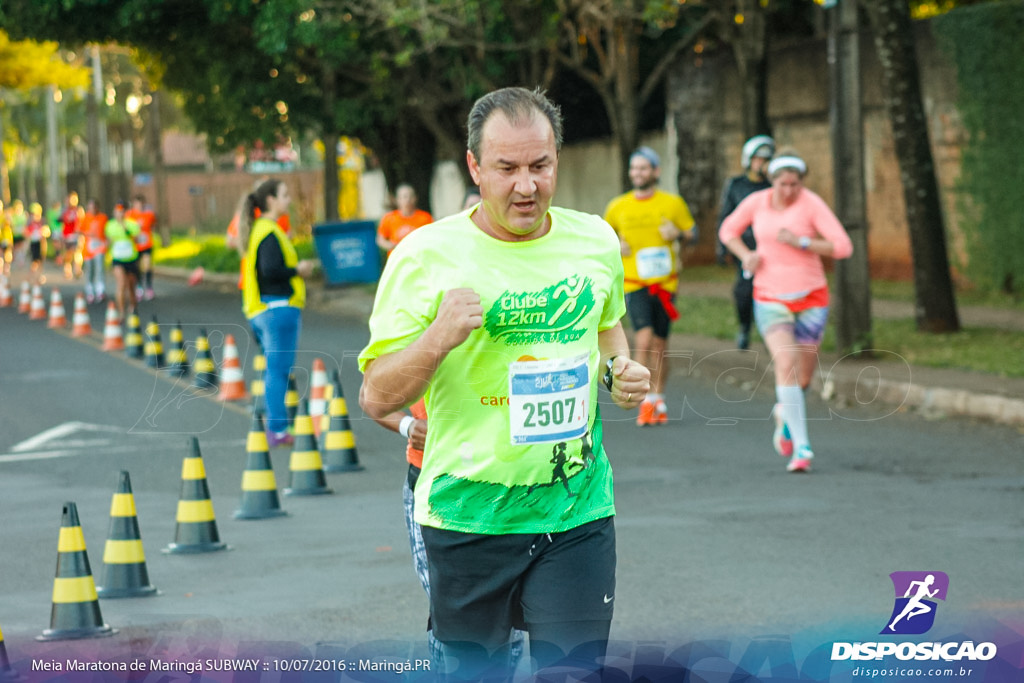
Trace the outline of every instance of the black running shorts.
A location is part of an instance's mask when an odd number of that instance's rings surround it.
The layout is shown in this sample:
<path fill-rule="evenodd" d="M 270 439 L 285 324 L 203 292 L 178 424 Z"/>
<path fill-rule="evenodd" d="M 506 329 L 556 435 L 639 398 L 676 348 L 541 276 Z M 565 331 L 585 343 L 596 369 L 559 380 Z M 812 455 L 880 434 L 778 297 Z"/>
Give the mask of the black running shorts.
<path fill-rule="evenodd" d="M 648 290 L 644 288 L 636 291 L 625 293 L 625 300 L 626 307 L 633 329 L 637 331 L 647 327 L 653 328 L 653 333 L 657 338 L 666 339 L 669 335 L 671 321 L 666 310 L 657 296 L 650 294 Z M 671 301 L 675 301 L 675 293 L 671 293 Z"/>
<path fill-rule="evenodd" d="M 614 605 L 616 553 L 613 517 L 606 517 L 561 533 L 491 535 L 462 533 L 423 526 L 422 533 L 427 553 L 431 594 L 431 620 L 435 636 L 442 642 L 476 642 L 492 652 L 508 642 L 510 628 L 528 629 L 530 624 L 584 621 L 611 620 Z"/>

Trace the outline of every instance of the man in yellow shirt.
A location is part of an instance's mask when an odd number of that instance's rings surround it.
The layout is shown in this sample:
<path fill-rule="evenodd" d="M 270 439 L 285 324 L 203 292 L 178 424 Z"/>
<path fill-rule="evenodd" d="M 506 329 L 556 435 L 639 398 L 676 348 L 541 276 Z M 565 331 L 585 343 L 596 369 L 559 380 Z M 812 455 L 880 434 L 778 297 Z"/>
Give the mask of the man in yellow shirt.
<path fill-rule="evenodd" d="M 668 423 L 668 413 L 664 398 L 664 388 L 667 371 L 666 347 L 671 324 L 678 316 L 674 303 L 680 266 L 678 240 L 684 237 L 690 242 L 695 242 L 697 234 L 694 221 L 686 204 L 680 197 L 660 190 L 657 186 L 660 175 L 660 157 L 650 147 L 640 147 L 630 157 L 629 176 L 634 189 L 610 201 L 603 218 L 614 228 L 619 238 L 624 270 L 624 286 L 626 305 L 634 330 L 634 357 L 651 371 L 651 391 L 640 408 L 636 424 L 644 426 Z"/>

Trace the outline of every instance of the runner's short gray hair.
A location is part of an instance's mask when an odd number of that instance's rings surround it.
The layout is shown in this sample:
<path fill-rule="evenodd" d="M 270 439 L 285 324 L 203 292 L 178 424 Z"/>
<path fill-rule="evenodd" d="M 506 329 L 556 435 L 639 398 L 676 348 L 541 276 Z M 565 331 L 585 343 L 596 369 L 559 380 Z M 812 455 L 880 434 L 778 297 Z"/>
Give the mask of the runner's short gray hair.
<path fill-rule="evenodd" d="M 560 108 L 549 100 L 542 89 L 531 90 L 520 87 L 508 87 L 491 92 L 478 99 L 473 106 L 467 120 L 467 147 L 477 161 L 480 162 L 480 150 L 483 126 L 495 111 L 501 111 L 511 123 L 529 122 L 538 113 L 544 114 L 551 125 L 555 137 L 556 150 L 560 151 L 563 139 L 563 124 Z"/>

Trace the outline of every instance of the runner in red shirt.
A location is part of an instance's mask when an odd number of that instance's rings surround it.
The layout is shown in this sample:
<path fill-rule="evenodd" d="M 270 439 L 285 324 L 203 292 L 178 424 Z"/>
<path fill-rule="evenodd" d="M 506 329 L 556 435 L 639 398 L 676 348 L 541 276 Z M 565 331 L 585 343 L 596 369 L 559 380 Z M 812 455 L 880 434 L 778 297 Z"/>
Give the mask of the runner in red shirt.
<path fill-rule="evenodd" d="M 146 206 L 146 198 L 138 194 L 132 201 L 132 207 L 125 212 L 124 217 L 139 225 L 139 234 L 135 236 L 135 245 L 139 252 L 139 269 L 141 277 L 135 291 L 136 298 L 151 301 L 155 295 L 153 291 L 153 227 L 156 223 L 156 215 L 151 208 Z"/>
<path fill-rule="evenodd" d="M 79 204 L 79 195 L 73 191 L 68 194 L 67 204 L 60 218 L 62 226 L 62 251 L 57 263 L 64 263 L 65 278 L 80 277 L 82 273 L 82 260 L 79 248 L 79 234 L 82 220 L 84 216 L 84 210 Z"/>

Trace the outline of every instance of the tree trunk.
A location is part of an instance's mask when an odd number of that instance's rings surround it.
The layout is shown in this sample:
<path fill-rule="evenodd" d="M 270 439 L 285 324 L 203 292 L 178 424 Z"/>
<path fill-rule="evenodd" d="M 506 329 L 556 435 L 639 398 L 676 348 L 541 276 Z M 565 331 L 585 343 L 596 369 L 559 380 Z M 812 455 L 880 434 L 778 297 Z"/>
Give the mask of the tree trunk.
<path fill-rule="evenodd" d="M 324 222 L 335 222 L 339 220 L 339 208 L 340 184 L 337 157 L 339 134 L 334 120 L 335 106 L 337 91 L 337 73 L 333 68 L 325 63 L 322 74 L 323 110 L 323 129 L 322 134 L 324 146 Z"/>
<path fill-rule="evenodd" d="M 756 0 L 741 0 L 737 5 L 737 10 L 743 17 L 742 23 L 736 26 L 734 38 L 731 42 L 740 80 L 742 109 L 741 114 L 741 124 L 745 140 L 759 134 L 770 134 L 771 130 L 767 115 L 767 36 L 765 10 Z"/>
<path fill-rule="evenodd" d="M 872 21 L 876 47 L 883 72 L 883 93 L 892 128 L 895 147 L 901 173 L 912 252 L 916 304 L 915 315 L 918 330 L 935 333 L 959 331 L 960 326 L 950 272 L 942 210 L 921 96 L 919 76 L 912 25 L 907 0 L 873 0 L 864 4 Z"/>
<path fill-rule="evenodd" d="M 629 157 L 639 144 L 639 122 L 640 116 L 638 60 L 638 48 L 635 38 L 629 31 L 631 27 L 617 25 L 614 29 L 613 45 L 615 66 L 612 99 L 615 113 L 612 117 L 615 138 L 618 142 L 622 161 L 621 174 L 623 190 L 628 191 L 632 186 L 629 176 Z"/>
<path fill-rule="evenodd" d="M 9 173 L 9 168 L 6 159 L 6 154 L 3 143 L 5 127 L 5 112 L 6 106 L 0 103 L 0 197 L 5 207 L 10 205 L 11 201 L 11 197 Z"/>
<path fill-rule="evenodd" d="M 149 122 L 150 144 L 153 154 L 153 176 L 156 202 L 155 211 L 158 218 L 157 223 L 162 242 L 165 246 L 171 244 L 170 207 L 167 194 L 167 175 L 162 146 L 162 120 L 161 109 L 163 97 L 161 90 L 157 89 L 151 92 L 152 99 L 149 108 Z"/>
<path fill-rule="evenodd" d="M 88 90 L 86 96 L 88 160 L 87 181 L 87 195 L 86 200 L 102 201 L 103 195 L 102 143 L 101 128 L 102 123 L 99 114 L 99 102 L 102 95 L 102 79 L 99 50 L 98 46 L 92 46 L 90 50 L 92 65 L 93 87 Z M 102 207 L 108 210 L 111 207 Z"/>
<path fill-rule="evenodd" d="M 45 102 L 46 120 L 47 124 L 46 147 L 46 187 L 44 207 L 49 208 L 52 203 L 61 201 L 62 195 L 60 183 L 58 147 L 58 129 L 55 97 L 56 87 L 52 85 L 46 87 Z"/>
<path fill-rule="evenodd" d="M 836 295 L 834 305 L 838 348 L 843 354 L 858 353 L 873 347 L 864 172 L 862 99 L 860 69 L 858 6 L 852 2 L 841 2 L 829 11 L 828 61 L 831 73 L 831 120 L 836 213 L 850 237 L 854 250 L 851 258 L 837 261 L 835 271 Z"/>

